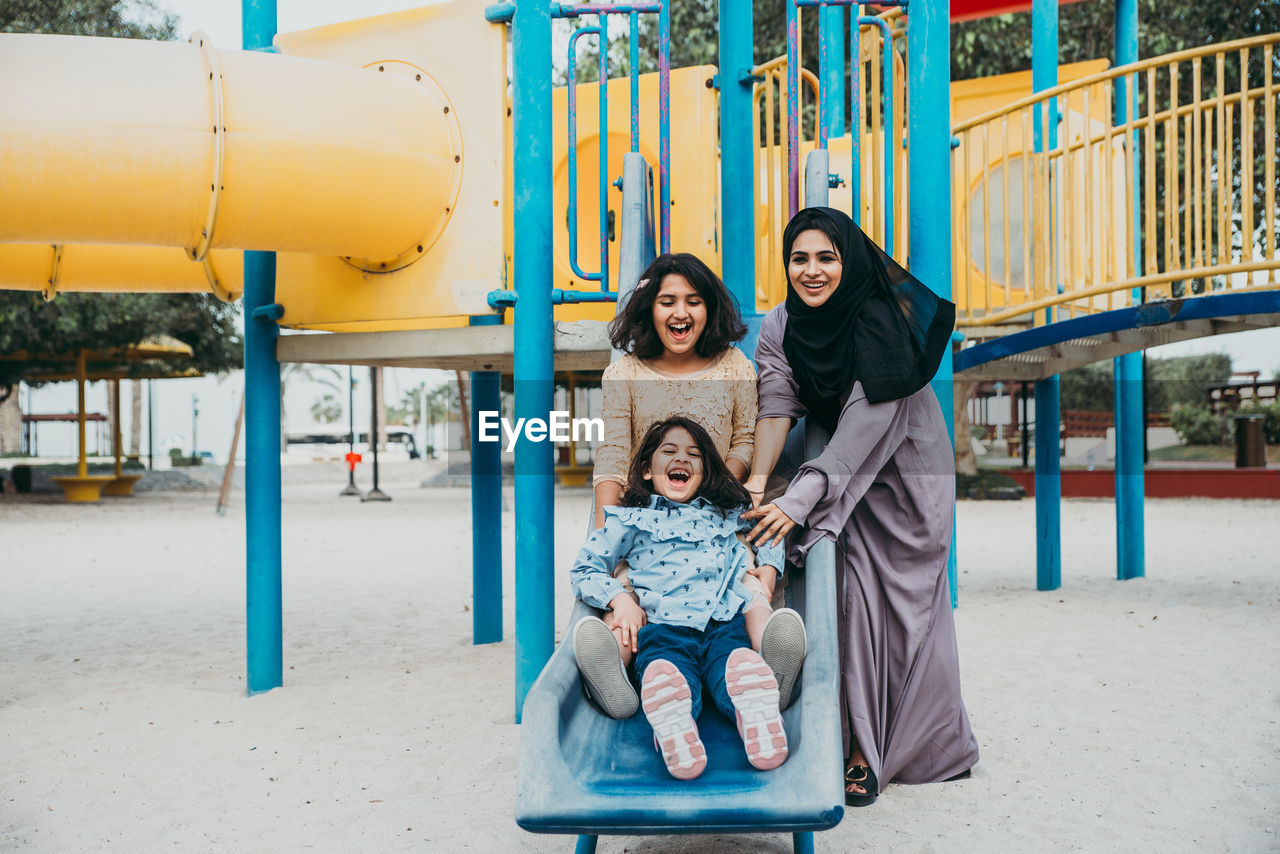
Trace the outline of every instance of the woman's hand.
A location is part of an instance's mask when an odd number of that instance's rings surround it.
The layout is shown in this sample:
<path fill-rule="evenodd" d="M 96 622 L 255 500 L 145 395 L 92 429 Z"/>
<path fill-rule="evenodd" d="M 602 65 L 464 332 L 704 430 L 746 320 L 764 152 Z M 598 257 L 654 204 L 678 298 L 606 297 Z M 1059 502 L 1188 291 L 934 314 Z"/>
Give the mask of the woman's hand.
<path fill-rule="evenodd" d="M 638 630 L 648 621 L 645 613 L 630 593 L 622 593 L 612 599 L 609 604 L 613 617 L 611 628 L 623 646 L 629 646 L 634 654 L 638 649 Z"/>
<path fill-rule="evenodd" d="M 786 536 L 797 523 L 772 502 L 771 503 L 751 509 L 742 513 L 742 519 L 759 519 L 754 528 L 747 535 L 747 540 L 758 548 L 767 543 L 775 546 L 781 544 Z"/>
<path fill-rule="evenodd" d="M 753 474 L 742 483 L 751 497 L 753 508 L 759 506 L 762 500 L 765 491 L 768 478 L 768 474 Z"/>

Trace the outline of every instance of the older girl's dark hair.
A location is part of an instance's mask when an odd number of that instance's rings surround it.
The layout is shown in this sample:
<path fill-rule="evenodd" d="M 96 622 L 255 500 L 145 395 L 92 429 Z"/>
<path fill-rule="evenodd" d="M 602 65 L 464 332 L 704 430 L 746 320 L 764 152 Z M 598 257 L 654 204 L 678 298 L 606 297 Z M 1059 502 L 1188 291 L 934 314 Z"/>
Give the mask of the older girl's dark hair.
<path fill-rule="evenodd" d="M 653 323 L 653 306 L 662 283 L 667 276 L 674 274 L 682 275 L 704 300 L 707 313 L 706 325 L 694 348 L 696 354 L 704 358 L 716 355 L 744 337 L 747 330 L 735 301 L 719 277 L 702 261 L 690 253 L 661 254 L 642 273 L 636 286 L 609 326 L 610 339 L 614 348 L 648 360 L 660 356 L 664 349 Z"/>
<path fill-rule="evenodd" d="M 700 452 L 704 479 L 696 496 L 706 499 L 724 513 L 751 503 L 750 496 L 743 485 L 737 481 L 729 471 L 708 433 L 699 423 L 685 416 L 674 416 L 654 424 L 647 430 L 631 463 L 626 486 L 620 502 L 624 506 L 646 506 L 653 494 L 652 481 L 644 479 L 645 467 L 663 442 L 668 431 L 675 428 L 683 428 L 691 435 Z"/>

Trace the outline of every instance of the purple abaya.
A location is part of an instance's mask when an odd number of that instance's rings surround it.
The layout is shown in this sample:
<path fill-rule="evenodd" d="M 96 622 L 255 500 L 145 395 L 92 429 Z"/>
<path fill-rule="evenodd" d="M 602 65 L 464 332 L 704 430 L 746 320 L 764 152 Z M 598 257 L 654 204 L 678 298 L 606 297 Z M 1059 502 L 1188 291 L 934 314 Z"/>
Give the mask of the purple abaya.
<path fill-rule="evenodd" d="M 938 782 L 971 768 L 978 760 L 978 749 L 960 693 L 957 647 L 947 576 L 947 562 L 954 509 L 954 456 L 937 398 L 928 385 L 906 398 L 871 404 L 858 383 L 853 384 L 834 433 L 822 455 L 804 464 L 776 505 L 797 523 L 808 524 L 797 545 L 802 555 L 822 536 L 836 540 L 841 577 L 837 579 L 842 677 L 842 714 L 846 758 L 852 733 L 881 784 Z M 781 345 L 788 315 L 781 304 L 763 319 L 756 356 L 759 373 L 759 418 L 804 416 L 796 382 Z"/>

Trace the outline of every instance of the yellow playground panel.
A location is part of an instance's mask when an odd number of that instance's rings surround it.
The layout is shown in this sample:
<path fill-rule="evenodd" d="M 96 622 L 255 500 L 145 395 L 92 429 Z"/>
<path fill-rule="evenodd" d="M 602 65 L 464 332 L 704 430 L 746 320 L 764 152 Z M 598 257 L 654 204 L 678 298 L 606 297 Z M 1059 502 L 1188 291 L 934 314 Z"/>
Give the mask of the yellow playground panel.
<path fill-rule="evenodd" d="M 389 175 L 398 175 L 403 189 L 439 206 L 439 219 L 418 225 L 380 256 L 330 255 L 287 253 L 278 256 L 277 301 L 285 307 L 281 325 L 299 328 L 350 331 L 377 331 L 465 325 L 465 315 L 489 313 L 487 292 L 504 286 L 502 239 L 508 195 L 504 193 L 506 114 L 506 28 L 486 22 L 473 3 L 453 2 L 278 36 L 275 41 L 281 53 L 353 67 L 395 80 L 399 86 L 420 93 L 388 106 L 397 125 L 418 126 L 425 94 L 433 132 L 439 136 L 445 157 L 428 163 L 388 164 Z M 329 115 L 330 122 L 345 124 L 349 117 Z M 383 140 L 390 156 L 396 142 Z M 375 220 L 386 222 L 385 210 Z"/>
<path fill-rule="evenodd" d="M 671 148 L 671 251 L 695 253 L 715 271 L 720 271 L 717 188 L 719 183 L 717 96 L 710 83 L 717 71 L 712 65 L 674 69 L 670 72 Z M 587 83 L 576 86 L 577 134 L 577 266 L 583 273 L 596 274 L 600 269 L 599 186 L 599 83 Z M 599 283 L 576 276 L 570 264 L 569 213 L 568 87 L 553 90 L 553 286 L 570 290 L 599 291 Z M 628 78 L 616 78 L 607 83 L 608 210 L 621 213 L 621 190 L 612 181 L 622 175 L 623 156 L 630 151 L 630 91 Z M 658 74 L 652 73 L 639 76 L 639 150 L 652 168 L 654 211 L 661 193 L 658 121 Z M 612 303 L 559 305 L 553 314 L 557 320 L 611 320 L 616 310 Z M 609 289 L 617 291 L 621 223 L 617 218 L 609 236 Z M 509 270 L 512 260 L 510 236 L 505 251 Z"/>

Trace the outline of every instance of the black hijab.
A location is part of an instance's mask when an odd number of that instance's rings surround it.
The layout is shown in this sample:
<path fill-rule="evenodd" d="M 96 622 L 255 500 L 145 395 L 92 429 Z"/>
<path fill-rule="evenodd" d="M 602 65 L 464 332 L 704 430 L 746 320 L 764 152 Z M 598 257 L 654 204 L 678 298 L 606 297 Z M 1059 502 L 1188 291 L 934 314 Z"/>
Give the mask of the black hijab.
<path fill-rule="evenodd" d="M 785 305 L 788 317 L 783 342 L 784 351 L 798 384 L 800 401 L 827 430 L 834 431 L 846 394 L 855 381 L 861 381 L 869 402 L 875 403 L 907 397 L 931 381 L 949 347 L 955 316 L 955 305 L 935 294 L 900 266 L 856 226 L 848 215 L 832 208 L 818 207 L 801 210 L 788 224 L 783 235 L 784 265 L 788 264 L 794 240 L 803 231 L 818 230 L 830 238 L 839 253 L 843 267 L 839 285 L 824 304 L 815 308 L 806 305 L 789 282 Z"/>

